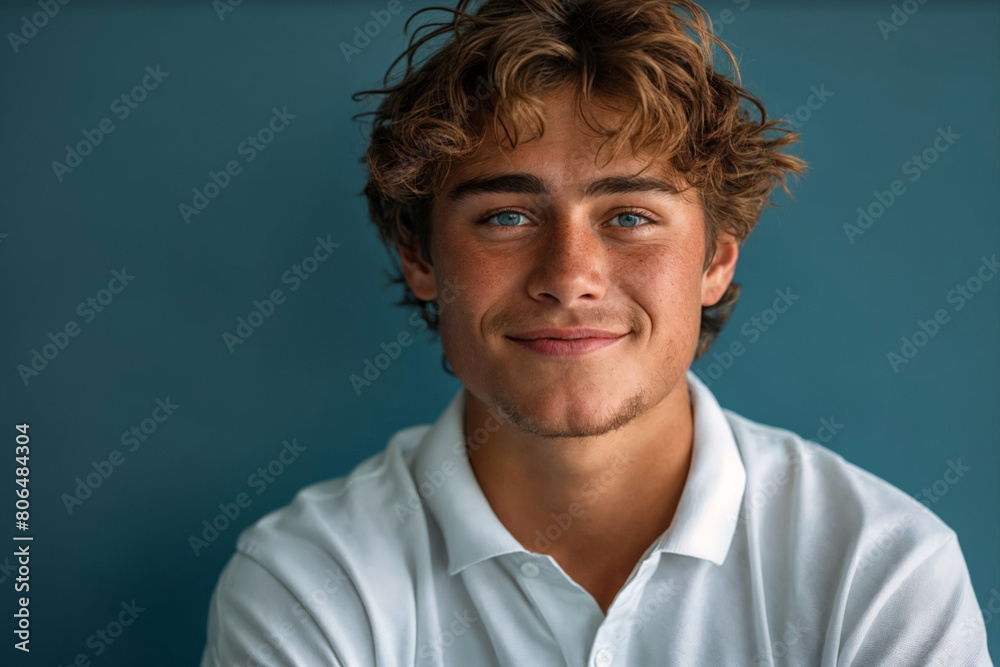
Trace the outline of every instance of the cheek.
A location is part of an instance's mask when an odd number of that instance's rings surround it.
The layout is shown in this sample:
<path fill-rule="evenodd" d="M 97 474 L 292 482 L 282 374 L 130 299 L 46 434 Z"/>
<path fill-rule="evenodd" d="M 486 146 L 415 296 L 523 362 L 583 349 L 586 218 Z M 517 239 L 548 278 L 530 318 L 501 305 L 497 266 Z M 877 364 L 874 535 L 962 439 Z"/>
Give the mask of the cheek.
<path fill-rule="evenodd" d="M 652 321 L 654 328 L 670 327 L 675 330 L 679 328 L 686 328 L 686 323 L 691 319 L 700 320 L 701 284 L 701 261 L 691 253 L 676 252 L 669 248 L 661 247 L 625 259 L 615 272 L 621 277 L 622 287 L 645 312 Z"/>
<path fill-rule="evenodd" d="M 462 383 L 469 387 L 482 388 L 491 376 L 496 374 L 490 371 L 493 360 L 493 356 L 489 349 L 489 342 L 484 333 L 484 325 L 490 312 L 490 304 L 494 303 L 493 296 L 482 292 L 483 285 L 467 282 L 462 284 L 462 288 L 447 304 L 439 300 L 440 330 L 440 337 L 442 348 L 450 366 Z"/>
<path fill-rule="evenodd" d="M 486 251 L 474 239 L 456 234 L 453 239 L 443 235 L 440 240 L 438 260 L 435 266 L 439 290 L 443 294 L 449 290 L 453 298 L 451 306 L 457 317 L 467 319 L 481 314 L 492 303 L 502 301 L 504 296 L 512 294 L 517 271 L 516 258 Z"/>
<path fill-rule="evenodd" d="M 449 280 L 451 284 L 472 288 L 491 280 L 494 275 L 500 273 L 500 267 L 479 247 L 470 233 L 453 229 L 443 231 L 432 239 L 432 249 L 439 288 Z"/>
<path fill-rule="evenodd" d="M 500 269 L 484 261 L 477 261 L 476 254 L 471 253 L 455 253 L 437 267 L 439 297 L 438 302 L 440 318 L 442 343 L 449 356 L 461 354 L 472 354 L 482 346 L 482 324 L 484 316 L 491 304 L 497 302 L 506 289 L 498 278 L 504 274 Z"/>

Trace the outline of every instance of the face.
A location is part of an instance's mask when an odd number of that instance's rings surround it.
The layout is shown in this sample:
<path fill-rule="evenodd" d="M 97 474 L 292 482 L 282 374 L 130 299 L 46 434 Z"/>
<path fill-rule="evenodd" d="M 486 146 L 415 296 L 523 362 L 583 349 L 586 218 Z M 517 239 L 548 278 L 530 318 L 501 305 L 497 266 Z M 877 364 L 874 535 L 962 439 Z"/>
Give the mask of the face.
<path fill-rule="evenodd" d="M 576 114 L 570 92 L 545 95 L 545 132 L 540 139 L 520 143 L 514 151 L 500 149 L 490 137 L 472 157 L 453 166 L 447 178 L 436 191 L 431 213 L 431 266 L 410 249 L 399 248 L 404 274 L 416 297 L 439 300 L 442 345 L 453 371 L 473 397 L 525 430 L 543 437 L 578 437 L 598 435 L 617 429 L 660 405 L 679 387 L 686 391 L 685 373 L 693 357 L 699 334 L 701 307 L 716 303 L 731 281 L 738 251 L 732 239 L 721 237 L 712 263 L 705 269 L 705 227 L 697 192 L 674 179 L 623 152 L 608 163 L 606 149 L 597 160 L 600 141 Z M 598 117 L 604 127 L 613 127 L 614 115 L 604 111 Z"/>

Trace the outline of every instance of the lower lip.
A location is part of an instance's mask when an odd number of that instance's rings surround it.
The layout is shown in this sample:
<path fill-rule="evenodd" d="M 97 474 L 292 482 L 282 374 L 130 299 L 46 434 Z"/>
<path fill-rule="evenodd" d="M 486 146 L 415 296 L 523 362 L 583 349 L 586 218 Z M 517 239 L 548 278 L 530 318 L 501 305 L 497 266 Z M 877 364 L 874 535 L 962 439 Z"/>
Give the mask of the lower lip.
<path fill-rule="evenodd" d="M 622 340 L 626 335 L 615 338 L 595 338 L 563 339 L 542 338 L 529 340 L 517 339 L 510 339 L 531 350 L 547 356 L 576 356 L 607 347 Z"/>

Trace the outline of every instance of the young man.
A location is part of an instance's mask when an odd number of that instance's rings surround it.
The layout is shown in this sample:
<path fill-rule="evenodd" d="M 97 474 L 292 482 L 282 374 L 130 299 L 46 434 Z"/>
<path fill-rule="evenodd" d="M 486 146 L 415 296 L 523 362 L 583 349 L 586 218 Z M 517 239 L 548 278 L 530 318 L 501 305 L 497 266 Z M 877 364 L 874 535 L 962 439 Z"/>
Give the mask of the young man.
<path fill-rule="evenodd" d="M 241 665 L 596 665 L 989 665 L 983 621 L 955 533 L 915 500 L 816 444 L 723 410 L 688 368 L 708 348 L 739 294 L 732 280 L 739 251 L 774 186 L 805 165 L 780 151 L 795 138 L 766 120 L 756 99 L 712 68 L 710 28 L 695 4 L 637 0 L 490 0 L 471 15 L 462 1 L 454 18 L 410 46 L 450 34 L 438 53 L 383 92 L 368 152 L 370 208 L 383 239 L 398 251 L 408 298 L 440 334 L 447 363 L 464 386 L 433 425 L 405 429 L 349 475 L 312 486 L 243 533 L 213 597 L 203 667 Z M 740 107 L 743 100 L 759 107 L 759 120 Z"/>

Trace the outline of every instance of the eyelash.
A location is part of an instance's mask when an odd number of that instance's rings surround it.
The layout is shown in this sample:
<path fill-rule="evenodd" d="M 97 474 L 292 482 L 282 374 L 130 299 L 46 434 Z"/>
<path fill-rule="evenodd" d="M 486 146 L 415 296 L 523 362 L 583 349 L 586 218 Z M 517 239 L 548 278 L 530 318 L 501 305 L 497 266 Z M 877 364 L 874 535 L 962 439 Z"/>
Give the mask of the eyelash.
<path fill-rule="evenodd" d="M 657 219 L 649 213 L 641 209 L 633 208 L 626 208 L 615 213 L 612 218 L 625 214 L 635 215 L 646 220 L 649 224 L 642 224 L 629 227 L 614 225 L 617 227 L 624 230 L 632 231 L 659 224 Z M 488 213 L 475 222 L 478 225 L 488 225 L 490 219 L 504 213 L 512 212 L 530 218 L 528 214 L 513 208 L 503 208 Z M 501 229 L 518 229 L 526 225 L 503 225 L 493 224 L 489 226 Z"/>

